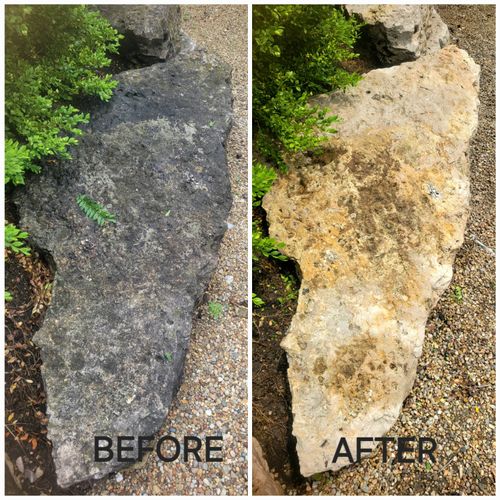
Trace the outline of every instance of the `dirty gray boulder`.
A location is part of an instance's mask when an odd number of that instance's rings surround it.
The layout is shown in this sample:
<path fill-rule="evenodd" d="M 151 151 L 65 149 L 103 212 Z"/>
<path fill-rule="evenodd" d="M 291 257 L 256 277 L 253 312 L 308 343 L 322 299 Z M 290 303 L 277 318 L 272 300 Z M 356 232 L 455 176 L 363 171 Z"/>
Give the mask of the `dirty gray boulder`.
<path fill-rule="evenodd" d="M 109 103 L 97 103 L 91 110 L 91 120 L 77 147 L 72 150 L 73 159 L 45 167 L 42 174 L 34 177 L 17 195 L 21 227 L 28 229 L 33 243 L 50 257 L 56 269 L 52 300 L 44 322 L 34 341 L 41 349 L 42 373 L 47 395 L 48 430 L 59 485 L 66 487 L 84 480 L 101 477 L 126 465 L 113 460 L 102 464 L 94 462 L 94 436 L 111 436 L 116 446 L 116 436 L 136 436 L 152 436 L 161 426 L 180 383 L 191 330 L 193 310 L 203 293 L 214 270 L 231 203 L 231 193 L 224 146 L 231 124 L 230 70 L 225 64 L 196 50 L 160 64 L 118 74 L 119 85 Z M 102 226 L 85 216 L 76 203 L 77 195 L 87 195 L 116 216 L 116 223 Z M 124 455 L 135 459 L 137 450 Z"/>
<path fill-rule="evenodd" d="M 118 32 L 125 36 L 120 45 L 120 56 L 130 60 L 148 64 L 168 59 L 178 53 L 182 45 L 181 20 L 181 11 L 179 5 L 99 5 L 95 6 Z"/>
<path fill-rule="evenodd" d="M 354 15 L 367 24 L 366 31 L 367 35 L 375 46 L 376 52 L 381 62 L 392 65 L 414 60 L 423 55 L 437 51 L 449 43 L 450 37 L 448 28 L 434 8 L 429 5 L 383 5 L 346 5 L 346 9 L 350 15 Z"/>

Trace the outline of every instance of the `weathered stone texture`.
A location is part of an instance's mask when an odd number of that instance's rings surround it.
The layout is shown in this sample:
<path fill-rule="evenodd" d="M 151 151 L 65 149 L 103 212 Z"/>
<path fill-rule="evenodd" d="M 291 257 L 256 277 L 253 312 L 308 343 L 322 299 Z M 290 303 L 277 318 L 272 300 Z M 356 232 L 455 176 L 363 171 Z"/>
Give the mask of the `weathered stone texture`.
<path fill-rule="evenodd" d="M 270 235 L 286 244 L 284 252 L 298 262 L 302 280 L 297 310 L 288 333 L 282 344 L 288 355 L 294 420 L 293 427 L 302 474 L 306 476 L 347 465 L 347 459 L 331 464 L 339 438 L 346 437 L 352 450 L 356 447 L 356 437 L 384 435 L 394 423 L 413 384 L 418 360 L 421 354 L 428 314 L 450 282 L 454 257 L 462 243 L 468 214 L 469 196 L 468 147 L 477 125 L 479 68 L 464 51 L 450 46 L 414 62 L 369 72 L 357 87 L 330 95 L 320 96 L 313 101 L 343 118 L 321 158 L 292 158 L 290 172 L 279 178 L 263 201 L 270 225 Z"/>
<path fill-rule="evenodd" d="M 42 371 L 48 399 L 48 436 L 51 440 L 59 484 L 65 487 L 82 480 L 100 477 L 125 465 L 115 462 L 94 463 L 94 435 L 123 436 L 151 435 L 161 427 L 180 382 L 191 329 L 193 310 L 216 266 L 218 248 L 226 227 L 231 197 L 224 145 L 231 123 L 230 69 L 224 64 L 196 50 L 164 63 L 118 75 L 119 85 L 109 104 L 98 103 L 91 111 L 91 120 L 73 153 L 73 159 L 45 167 L 41 175 L 33 177 L 17 198 L 23 228 L 27 228 L 33 241 L 52 256 L 56 269 L 52 303 L 34 342 L 42 348 Z M 117 223 L 101 227 L 85 216 L 75 202 L 78 194 L 86 194 L 115 214 Z"/>
<path fill-rule="evenodd" d="M 279 483 L 274 478 L 270 471 L 262 449 L 256 438 L 252 438 L 252 493 L 257 496 L 278 495 L 283 495 L 283 491 Z"/>

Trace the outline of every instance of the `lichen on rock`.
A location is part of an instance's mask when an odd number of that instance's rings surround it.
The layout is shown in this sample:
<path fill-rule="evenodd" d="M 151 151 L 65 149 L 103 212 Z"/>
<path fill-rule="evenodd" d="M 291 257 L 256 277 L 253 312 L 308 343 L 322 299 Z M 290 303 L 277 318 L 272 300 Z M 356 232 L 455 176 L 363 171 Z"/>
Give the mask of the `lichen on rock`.
<path fill-rule="evenodd" d="M 199 301 L 216 266 L 219 245 L 227 227 L 226 220 L 232 203 L 224 145 L 232 122 L 229 66 L 197 49 L 163 63 L 117 74 L 118 86 L 110 103 L 92 105 L 90 122 L 72 153 L 72 160 L 53 162 L 16 194 L 22 227 L 28 230 L 35 246 L 51 254 L 56 268 L 53 297 L 43 325 L 33 340 L 41 347 L 42 371 L 47 397 L 48 428 L 59 485 L 65 487 L 84 480 L 99 478 L 128 464 L 114 459 L 109 462 L 94 462 L 94 436 L 110 436 L 116 445 L 116 436 L 150 436 L 160 429 L 181 381 L 195 305 Z M 116 224 L 98 225 L 81 211 L 76 201 L 78 195 L 87 195 L 115 215 Z M 125 457 L 137 458 L 137 449 Z"/>

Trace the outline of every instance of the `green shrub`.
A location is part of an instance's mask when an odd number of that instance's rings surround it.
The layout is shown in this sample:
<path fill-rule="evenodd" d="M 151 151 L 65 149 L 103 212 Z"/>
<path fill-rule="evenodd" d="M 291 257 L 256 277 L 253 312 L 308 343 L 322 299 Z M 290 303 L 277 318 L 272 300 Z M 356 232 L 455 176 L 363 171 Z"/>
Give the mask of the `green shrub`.
<path fill-rule="evenodd" d="M 296 152 L 317 151 L 325 137 L 322 133 L 335 131 L 330 127 L 338 117 L 326 117 L 326 111 L 306 105 L 311 95 L 346 87 L 356 83 L 360 77 L 343 69 L 340 63 L 358 56 L 351 50 L 358 36 L 360 24 L 353 19 L 346 19 L 342 12 L 333 6 L 323 5 L 253 5 L 253 50 L 252 61 L 253 83 L 253 128 L 256 133 L 254 138 L 257 151 L 280 168 L 286 168 L 282 158 L 283 151 Z"/>
<path fill-rule="evenodd" d="M 260 206 L 261 204 L 262 198 L 269 190 L 277 176 L 275 170 L 259 162 L 254 162 L 252 170 L 252 202 L 253 206 Z"/>
<path fill-rule="evenodd" d="M 37 171 L 40 169 L 36 166 L 31 163 L 31 154 L 27 147 L 18 143 L 18 142 L 8 138 L 5 142 L 5 183 L 11 183 L 15 185 L 24 184 L 24 173 L 26 170 Z"/>
<path fill-rule="evenodd" d="M 24 240 L 28 237 L 28 233 L 22 231 L 13 224 L 5 224 L 5 249 L 9 250 L 15 253 L 21 253 L 25 255 L 30 255 L 30 248 L 25 245 Z"/>
<path fill-rule="evenodd" d="M 283 243 L 279 242 L 272 238 L 263 235 L 262 230 L 257 221 L 252 222 L 252 257 L 254 261 L 258 260 L 260 256 L 269 257 L 279 260 L 284 261 L 288 260 L 288 257 L 279 251 L 286 245 Z"/>
<path fill-rule="evenodd" d="M 81 131 L 78 127 L 89 120 L 88 115 L 80 112 L 71 102 L 77 95 L 94 95 L 103 100 L 109 100 L 116 83 L 109 74 L 105 76 L 100 70 L 111 62 L 106 53 L 118 52 L 120 36 L 98 12 L 89 10 L 86 6 L 70 5 L 7 5 L 5 17 L 5 122 L 6 136 L 5 149 L 6 183 L 24 184 L 26 171 L 40 172 L 40 168 L 35 162 L 46 156 L 69 158 L 68 146 L 76 144 Z"/>

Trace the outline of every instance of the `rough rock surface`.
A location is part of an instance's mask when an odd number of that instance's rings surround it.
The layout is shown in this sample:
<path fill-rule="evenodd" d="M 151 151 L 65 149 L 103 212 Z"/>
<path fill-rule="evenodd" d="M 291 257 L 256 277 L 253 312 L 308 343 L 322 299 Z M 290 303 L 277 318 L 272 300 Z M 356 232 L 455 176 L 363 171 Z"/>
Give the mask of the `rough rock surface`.
<path fill-rule="evenodd" d="M 345 458 L 333 465 L 332 459 L 340 437 L 347 437 L 351 449 L 355 450 L 356 437 L 383 436 L 396 421 L 403 402 L 413 385 L 418 359 L 421 353 L 427 316 L 451 280 L 454 255 L 461 245 L 468 213 L 469 193 L 467 149 L 477 125 L 479 68 L 464 51 L 451 46 L 413 62 L 368 73 L 358 86 L 343 93 L 319 96 L 314 103 L 328 107 L 344 119 L 319 160 L 302 158 L 292 159 L 290 173 L 277 181 L 263 201 L 270 224 L 270 236 L 286 243 L 285 252 L 299 263 L 302 280 L 297 310 L 283 345 L 288 354 L 294 421 L 293 427 L 302 474 L 306 476 L 347 465 Z"/>
<path fill-rule="evenodd" d="M 64 486 L 90 478 L 99 478 L 125 464 L 94 462 L 94 435 L 133 436 L 153 434 L 162 425 L 180 381 L 191 329 L 193 308 L 203 292 L 216 265 L 218 246 L 227 227 L 226 220 L 232 202 L 224 146 L 231 122 L 230 72 L 227 65 L 196 50 L 147 68 L 125 72 L 117 76 L 120 83 L 111 101 L 91 109 L 91 122 L 70 160 L 45 167 L 43 175 L 34 176 L 17 199 L 22 227 L 26 227 L 37 246 L 50 253 L 57 269 L 52 302 L 41 330 L 35 335 L 35 341 L 42 349 L 42 372 L 48 397 L 48 436 L 51 440 L 59 485 Z M 116 216 L 117 223 L 100 227 L 81 212 L 74 199 L 83 193 L 102 204 Z"/>
<path fill-rule="evenodd" d="M 423 55 L 439 50 L 449 43 L 450 38 L 448 28 L 433 7 L 428 5 L 345 5 L 350 15 L 355 15 L 367 24 L 366 31 L 376 47 L 377 54 L 382 62 L 389 64 L 396 64 L 414 60 Z"/>
<path fill-rule="evenodd" d="M 101 13 L 119 33 L 123 34 L 125 38 L 121 41 L 120 55 L 129 59 L 150 63 L 169 58 L 176 54 L 182 46 L 181 17 L 180 5 L 98 5 L 98 9 Z"/>
<path fill-rule="evenodd" d="M 283 495 L 283 491 L 281 487 L 271 474 L 266 460 L 261 447 L 257 439 L 252 438 L 252 491 L 253 495 L 261 496 L 266 495 Z"/>

